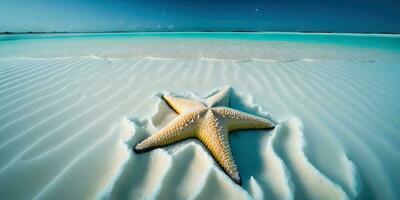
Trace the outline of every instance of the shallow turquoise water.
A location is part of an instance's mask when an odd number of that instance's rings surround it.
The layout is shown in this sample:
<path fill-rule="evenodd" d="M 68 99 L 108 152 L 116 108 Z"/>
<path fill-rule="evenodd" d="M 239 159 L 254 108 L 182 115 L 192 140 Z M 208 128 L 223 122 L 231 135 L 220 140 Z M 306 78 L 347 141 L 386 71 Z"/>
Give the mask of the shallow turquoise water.
<path fill-rule="evenodd" d="M 372 34 L 374 35 L 362 34 L 334 34 L 302 33 L 211 33 L 189 32 L 185 33 L 181 32 L 175 33 L 95 33 L 73 34 L 34 34 L 8 35 L 0 37 L 0 41 L 6 41 L 46 39 L 102 39 L 121 39 L 150 38 L 193 39 L 201 39 L 210 40 L 214 39 L 241 40 L 267 41 L 276 42 L 310 43 L 313 44 L 330 44 L 346 46 L 391 50 L 400 51 L 400 36 L 396 35 Z"/>

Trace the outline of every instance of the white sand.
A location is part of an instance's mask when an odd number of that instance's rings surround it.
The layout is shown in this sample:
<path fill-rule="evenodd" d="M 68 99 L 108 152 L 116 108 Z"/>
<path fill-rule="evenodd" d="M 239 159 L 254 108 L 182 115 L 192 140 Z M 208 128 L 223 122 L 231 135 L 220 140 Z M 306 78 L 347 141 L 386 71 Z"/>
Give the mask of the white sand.
<path fill-rule="evenodd" d="M 278 61 L 283 57 L 274 57 L 272 53 L 262 59 L 247 53 L 246 58 L 235 60 L 223 56 L 215 59 L 190 58 L 190 51 L 186 59 L 175 59 L 163 54 L 165 58 L 130 58 L 123 56 L 112 59 L 104 58 L 106 54 L 95 56 L 91 54 L 55 56 L 48 52 L 62 52 L 64 45 L 51 50 L 39 49 L 22 54 L 24 46 L 22 41 L 14 47 L 14 57 L 4 52 L 0 55 L 0 199 L 84 199 L 88 198 L 115 199 L 264 199 L 341 199 L 350 198 L 399 199 L 400 170 L 400 120 L 400 77 L 399 54 L 382 52 L 352 55 L 329 54 L 330 50 L 322 50 L 328 57 L 308 59 L 302 57 L 286 63 L 297 54 L 289 53 L 284 55 L 286 60 Z M 231 146 L 242 177 L 243 186 L 236 185 L 219 168 L 200 143 L 193 140 L 169 147 L 138 155 L 128 150 L 137 142 L 162 127 L 176 115 L 160 100 L 160 94 L 166 91 L 205 97 L 223 86 L 232 86 L 234 90 L 232 107 L 260 115 L 270 113 L 280 124 L 272 131 L 240 131 L 231 136 Z"/>

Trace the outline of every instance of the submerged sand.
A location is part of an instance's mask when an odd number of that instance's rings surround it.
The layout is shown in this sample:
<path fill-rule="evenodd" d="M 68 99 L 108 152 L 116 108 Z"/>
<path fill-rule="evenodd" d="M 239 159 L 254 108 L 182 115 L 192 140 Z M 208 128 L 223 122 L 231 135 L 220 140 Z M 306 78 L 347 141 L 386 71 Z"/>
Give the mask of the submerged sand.
<path fill-rule="evenodd" d="M 285 59 L 260 58 L 248 56 L 242 60 L 223 57 L 209 58 L 188 57 L 184 59 L 165 56 L 153 57 L 107 57 L 103 55 L 80 55 L 44 56 L 43 50 L 22 55 L 20 50 L 13 56 L 2 54 L 0 64 L 0 193 L 1 199 L 164 199 L 342 199 L 350 198 L 371 199 L 399 199 L 400 193 L 396 188 L 400 183 L 399 135 L 400 121 L 400 67 L 395 52 L 382 52 L 376 49 L 380 54 L 363 54 L 355 59 L 348 55 L 344 57 L 304 58 L 288 59 L 291 54 L 285 55 Z M 130 150 L 134 144 L 162 127 L 176 116 L 159 97 L 164 92 L 174 92 L 195 97 L 204 97 L 225 86 L 231 86 L 234 91 L 232 107 L 258 115 L 270 115 L 280 123 L 273 131 L 239 131 L 231 135 L 231 147 L 242 178 L 243 186 L 236 185 L 221 171 L 201 144 L 193 140 L 138 156 Z"/>

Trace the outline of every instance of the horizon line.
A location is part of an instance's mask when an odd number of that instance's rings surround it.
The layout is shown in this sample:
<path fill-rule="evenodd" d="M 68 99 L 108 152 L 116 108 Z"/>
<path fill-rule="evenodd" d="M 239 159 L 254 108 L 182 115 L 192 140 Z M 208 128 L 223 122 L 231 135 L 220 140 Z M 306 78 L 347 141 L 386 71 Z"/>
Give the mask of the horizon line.
<path fill-rule="evenodd" d="M 400 34 L 400 32 L 389 32 L 385 31 L 379 32 L 350 32 L 320 31 L 298 30 L 294 31 L 272 30 L 255 31 L 253 30 L 218 30 L 220 31 L 214 30 L 165 30 L 157 31 L 151 30 L 147 31 L 142 31 L 23 31 L 19 32 L 7 31 L 0 32 L 0 35 L 7 35 L 30 34 L 84 34 L 107 33 L 323 33 L 327 33 L 350 34 Z"/>

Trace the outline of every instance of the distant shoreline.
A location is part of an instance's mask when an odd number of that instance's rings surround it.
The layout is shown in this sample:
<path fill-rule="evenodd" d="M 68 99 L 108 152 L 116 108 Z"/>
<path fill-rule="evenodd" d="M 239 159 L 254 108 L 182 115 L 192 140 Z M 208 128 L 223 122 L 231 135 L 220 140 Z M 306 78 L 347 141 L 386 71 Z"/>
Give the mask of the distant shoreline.
<path fill-rule="evenodd" d="M 0 32 L 0 35 L 14 35 L 37 34 L 95 34 L 118 33 L 304 33 L 327 34 L 378 34 L 395 35 L 399 35 L 400 33 L 400 32 L 344 32 L 322 31 L 260 31 L 242 30 L 222 31 L 203 30 L 199 31 L 111 31 L 89 32 L 68 32 L 64 31 L 60 32 L 55 31 L 51 32 L 36 32 L 32 31 L 24 32 L 11 32 L 7 31 L 3 32 Z"/>

